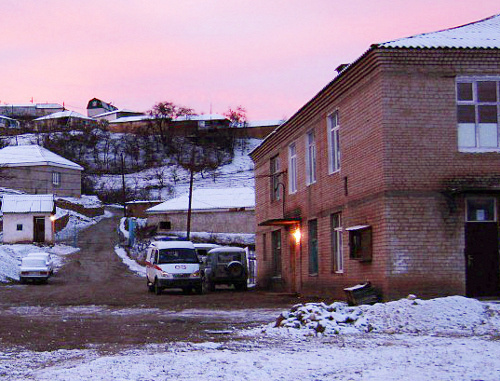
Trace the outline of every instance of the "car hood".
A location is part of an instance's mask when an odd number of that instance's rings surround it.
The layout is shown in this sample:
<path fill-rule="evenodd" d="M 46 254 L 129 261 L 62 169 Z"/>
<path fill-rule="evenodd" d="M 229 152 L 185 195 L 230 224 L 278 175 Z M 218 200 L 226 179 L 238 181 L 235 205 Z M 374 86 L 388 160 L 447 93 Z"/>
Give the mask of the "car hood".
<path fill-rule="evenodd" d="M 161 270 L 169 273 L 173 274 L 192 273 L 199 270 L 200 268 L 199 264 L 195 263 L 176 263 L 174 264 L 161 264 L 157 265 Z"/>

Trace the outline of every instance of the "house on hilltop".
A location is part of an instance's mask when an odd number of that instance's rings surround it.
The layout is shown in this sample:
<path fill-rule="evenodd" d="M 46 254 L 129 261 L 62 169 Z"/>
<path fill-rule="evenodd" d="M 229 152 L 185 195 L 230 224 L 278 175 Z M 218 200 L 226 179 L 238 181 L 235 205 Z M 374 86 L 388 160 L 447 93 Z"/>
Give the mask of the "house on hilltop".
<path fill-rule="evenodd" d="M 93 117 L 97 115 L 118 110 L 118 108 L 109 103 L 107 103 L 99 99 L 95 98 L 93 98 L 88 102 L 87 109 L 87 116 L 89 117 Z"/>
<path fill-rule="evenodd" d="M 37 131 L 51 131 L 70 130 L 76 128 L 86 127 L 96 125 L 96 121 L 79 113 L 72 111 L 64 111 L 55 113 L 38 118 L 34 120 L 35 127 Z"/>
<path fill-rule="evenodd" d="M 81 193 L 81 172 L 84 168 L 38 145 L 25 145 L 23 146 L 8 146 L 0 150 L 0 175 L 2 186 L 34 194 L 44 194 L 49 193 L 61 196 L 80 197 Z"/>
<path fill-rule="evenodd" d="M 459 294 L 476 297 L 500 295 L 500 274 L 498 208 L 500 201 L 500 14 L 486 19 L 463 26 L 372 45 L 362 56 L 348 66 L 339 69 L 339 74 L 293 116 L 271 134 L 250 154 L 255 163 L 257 236 L 256 246 L 259 263 L 259 283 L 272 288 L 309 294 L 326 294 L 343 298 L 345 287 L 369 281 L 389 300 L 412 293 L 425 297 Z"/>

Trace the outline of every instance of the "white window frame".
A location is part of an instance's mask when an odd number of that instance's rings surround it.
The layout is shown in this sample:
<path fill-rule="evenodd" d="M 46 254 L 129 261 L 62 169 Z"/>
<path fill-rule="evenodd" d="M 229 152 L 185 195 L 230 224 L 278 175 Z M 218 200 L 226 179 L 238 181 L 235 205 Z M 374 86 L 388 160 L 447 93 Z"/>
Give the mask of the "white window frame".
<path fill-rule="evenodd" d="M 335 273 L 343 273 L 344 271 L 343 267 L 342 232 L 343 231 L 342 224 L 342 213 L 338 212 L 331 215 L 332 243 L 332 271 Z M 335 216 L 338 216 L 338 226 L 334 226 L 334 220 Z"/>
<path fill-rule="evenodd" d="M 293 194 L 297 192 L 297 147 L 295 141 L 289 145 L 288 150 L 288 184 L 289 194 Z"/>
<path fill-rule="evenodd" d="M 339 114 L 338 109 L 327 116 L 327 128 L 328 150 L 328 167 L 329 175 L 340 171 L 340 161 L 341 157 L 340 150 L 340 141 L 339 136 L 340 129 Z"/>
<path fill-rule="evenodd" d="M 459 123 L 457 114 L 457 144 L 460 152 L 500 152 L 500 76 L 479 76 L 465 77 L 457 77 L 456 82 L 456 106 L 464 105 L 475 106 L 475 123 Z M 496 102 L 479 101 L 477 87 L 477 83 L 485 81 L 497 82 L 497 98 Z M 478 106 L 497 106 L 497 123 L 479 123 Z M 458 100 L 458 85 L 462 83 L 471 83 L 473 100 Z M 488 133 L 496 135 L 496 141 L 489 139 L 484 140 Z M 466 142 L 473 142 L 473 144 L 466 144 Z"/>
<path fill-rule="evenodd" d="M 271 197 L 271 201 L 278 201 L 281 199 L 280 194 L 279 184 L 280 180 L 279 177 L 281 173 L 280 170 L 281 166 L 279 154 L 270 158 L 270 165 Z"/>
<path fill-rule="evenodd" d="M 60 186 L 61 184 L 61 173 L 59 172 L 52 172 L 52 184 L 55 186 Z"/>
<path fill-rule="evenodd" d="M 310 185 L 316 183 L 316 144 L 314 130 L 310 130 L 312 131 L 307 132 L 305 137 L 306 149 L 306 185 Z"/>

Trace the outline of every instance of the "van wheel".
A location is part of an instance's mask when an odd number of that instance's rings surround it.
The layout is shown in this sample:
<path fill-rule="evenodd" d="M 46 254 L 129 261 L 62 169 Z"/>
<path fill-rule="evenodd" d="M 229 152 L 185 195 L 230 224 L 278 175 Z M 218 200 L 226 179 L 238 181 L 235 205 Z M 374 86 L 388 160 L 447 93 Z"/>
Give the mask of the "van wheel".
<path fill-rule="evenodd" d="M 199 287 L 195 287 L 195 293 L 199 295 L 203 294 L 203 286 L 197 286 Z"/>
<path fill-rule="evenodd" d="M 156 295 L 160 295 L 162 291 L 161 287 L 160 287 L 158 279 L 155 278 L 154 286 L 152 287 L 154 287 L 154 291 Z"/>
<path fill-rule="evenodd" d="M 147 280 L 147 284 L 148 290 L 149 292 L 153 292 L 155 291 L 155 287 L 154 284 L 150 283 L 148 279 Z"/>

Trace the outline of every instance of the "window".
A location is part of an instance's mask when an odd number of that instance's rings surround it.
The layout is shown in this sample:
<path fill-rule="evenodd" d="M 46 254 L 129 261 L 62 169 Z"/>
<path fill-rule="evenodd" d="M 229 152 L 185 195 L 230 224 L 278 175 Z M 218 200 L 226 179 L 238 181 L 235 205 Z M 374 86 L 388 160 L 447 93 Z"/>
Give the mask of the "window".
<path fill-rule="evenodd" d="M 159 228 L 162 230 L 170 230 L 171 228 L 171 222 L 169 221 L 160 221 L 159 224 Z"/>
<path fill-rule="evenodd" d="M 340 154 L 339 133 L 339 129 L 340 125 L 338 112 L 336 111 L 328 116 L 327 123 L 328 150 L 328 169 L 330 174 L 335 172 L 340 169 Z"/>
<path fill-rule="evenodd" d="M 310 185 L 316 182 L 316 151 L 315 136 L 313 131 L 306 134 L 306 185 Z"/>
<path fill-rule="evenodd" d="M 367 262 L 372 260 L 372 231 L 370 226 L 366 225 L 362 225 L 360 226 L 356 226 L 346 229 L 349 233 L 350 258 L 358 260 Z"/>
<path fill-rule="evenodd" d="M 309 275 L 317 275 L 318 271 L 318 250 L 317 227 L 317 220 L 310 220 L 308 224 L 308 238 L 309 260 Z"/>
<path fill-rule="evenodd" d="M 280 199 L 280 191 L 279 187 L 280 181 L 280 165 L 279 156 L 276 156 L 270 159 L 270 168 L 271 182 L 270 180 L 271 188 L 271 201 L 275 201 Z"/>
<path fill-rule="evenodd" d="M 54 186 L 59 186 L 61 183 L 61 173 L 59 172 L 53 172 L 52 175 L 52 182 Z"/>
<path fill-rule="evenodd" d="M 497 217 L 496 216 L 496 203 L 494 198 L 487 198 L 484 197 L 480 198 L 470 198 L 466 200 L 467 222 L 495 222 Z"/>
<path fill-rule="evenodd" d="M 272 232 L 271 236 L 272 244 L 272 272 L 273 276 L 280 277 L 282 272 L 281 263 L 281 230 L 277 230 Z"/>
<path fill-rule="evenodd" d="M 298 192 L 297 191 L 297 162 L 296 145 L 297 144 L 293 143 L 289 146 L 289 159 L 288 172 L 289 192 L 290 194 Z"/>
<path fill-rule="evenodd" d="M 456 85 L 458 134 L 458 145 L 460 150 L 465 152 L 470 151 L 497 151 L 500 149 L 499 140 L 499 123 L 500 101 L 499 90 L 500 78 L 490 78 L 486 77 L 473 79 L 463 78 L 459 78 Z"/>
<path fill-rule="evenodd" d="M 17 224 L 16 229 L 18 231 L 22 231 L 23 229 L 23 224 Z"/>
<path fill-rule="evenodd" d="M 332 271 L 336 273 L 342 273 L 343 271 L 342 243 L 341 213 L 336 213 L 331 215 L 331 220 L 332 258 Z"/>

